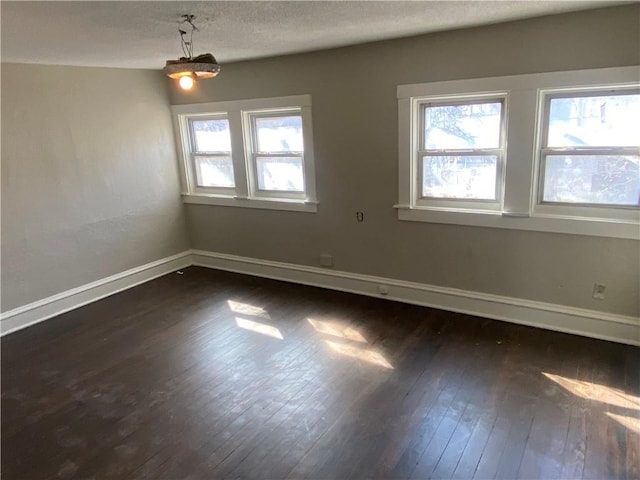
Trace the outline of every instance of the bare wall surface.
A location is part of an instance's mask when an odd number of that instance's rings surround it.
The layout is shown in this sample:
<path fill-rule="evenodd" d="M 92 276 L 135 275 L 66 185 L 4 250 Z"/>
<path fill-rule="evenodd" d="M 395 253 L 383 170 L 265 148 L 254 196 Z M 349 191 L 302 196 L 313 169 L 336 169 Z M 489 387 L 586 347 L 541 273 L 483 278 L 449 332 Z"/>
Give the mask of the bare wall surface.
<path fill-rule="evenodd" d="M 2 258 L 2 312 L 46 297 L 177 253 L 189 248 L 183 208 L 180 201 L 174 139 L 171 123 L 166 85 L 162 73 L 151 71 L 2 64 L 2 118 L 1 130 L 2 224 L 1 250 Z"/>
<path fill-rule="evenodd" d="M 312 94 L 315 151 L 319 208 L 315 214 L 194 205 L 186 206 L 193 248 L 298 264 L 317 266 L 319 253 L 333 253 L 336 269 L 629 315 L 639 315 L 639 245 L 637 241 L 399 221 L 392 206 L 398 201 L 397 164 L 398 135 L 396 89 L 398 84 L 529 73 L 633 65 L 640 63 L 640 7 L 634 5 L 575 13 L 299 55 L 225 65 L 219 78 L 199 83 L 195 92 L 187 94 L 172 90 L 172 101 L 176 104 L 304 94 Z M 607 285 L 606 301 L 598 301 L 591 298 L 594 281 Z M 364 211 L 364 223 L 356 222 L 356 211 Z"/>

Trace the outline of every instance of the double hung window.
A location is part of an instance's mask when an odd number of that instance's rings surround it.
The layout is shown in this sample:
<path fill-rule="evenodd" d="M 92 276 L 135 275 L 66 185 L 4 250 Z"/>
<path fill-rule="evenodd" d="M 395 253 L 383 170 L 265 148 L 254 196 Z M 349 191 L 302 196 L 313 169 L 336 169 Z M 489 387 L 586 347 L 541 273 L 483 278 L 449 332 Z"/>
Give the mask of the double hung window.
<path fill-rule="evenodd" d="M 464 206 L 466 202 L 472 201 L 474 209 L 483 203 L 485 208 L 497 208 L 501 195 L 501 184 L 504 160 L 505 140 L 504 127 L 505 97 L 491 97 L 476 97 L 460 100 L 424 100 L 419 107 L 421 125 L 419 135 L 418 166 L 419 170 L 417 190 L 419 194 L 418 205 L 457 205 Z"/>
<path fill-rule="evenodd" d="M 188 126 L 190 150 L 190 159 L 195 176 L 195 188 L 202 191 L 206 189 L 214 189 L 222 193 L 228 192 L 235 187 L 233 163 L 231 153 L 231 138 L 228 118 L 224 116 L 198 116 L 188 118 Z"/>
<path fill-rule="evenodd" d="M 294 110 L 270 112 L 248 112 L 246 120 L 251 133 L 250 140 L 250 161 L 252 169 L 251 173 L 253 177 L 252 185 L 255 196 L 290 198 L 304 198 L 305 191 L 304 172 L 304 146 L 302 117 L 299 108 Z"/>
<path fill-rule="evenodd" d="M 566 72 L 559 72 L 439 82 L 398 86 L 399 158 L 399 187 L 398 218 L 404 220 L 623 238 L 640 239 L 640 83 L 640 68 L 636 66 Z"/>
<path fill-rule="evenodd" d="M 624 89 L 612 90 L 597 90 L 561 92 L 546 92 L 544 96 L 544 118 L 540 156 L 540 176 L 538 198 L 539 204 L 577 205 L 621 208 L 626 207 L 638 207 L 640 203 L 640 94 L 637 89 Z"/>
<path fill-rule="evenodd" d="M 307 95 L 298 96 L 173 106 L 174 122 L 182 159 L 180 163 L 183 187 L 183 198 L 186 203 L 194 203 L 313 212 L 317 209 L 311 117 L 311 97 Z"/>

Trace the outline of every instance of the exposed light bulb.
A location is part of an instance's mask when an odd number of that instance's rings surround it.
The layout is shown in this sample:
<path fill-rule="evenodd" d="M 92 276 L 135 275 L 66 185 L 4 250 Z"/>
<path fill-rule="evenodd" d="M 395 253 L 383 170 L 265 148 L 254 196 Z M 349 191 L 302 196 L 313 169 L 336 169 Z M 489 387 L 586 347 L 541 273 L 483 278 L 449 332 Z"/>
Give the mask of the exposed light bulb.
<path fill-rule="evenodd" d="M 193 87 L 195 83 L 195 79 L 190 75 L 187 75 L 180 77 L 179 82 L 180 87 L 184 90 L 191 90 Z"/>

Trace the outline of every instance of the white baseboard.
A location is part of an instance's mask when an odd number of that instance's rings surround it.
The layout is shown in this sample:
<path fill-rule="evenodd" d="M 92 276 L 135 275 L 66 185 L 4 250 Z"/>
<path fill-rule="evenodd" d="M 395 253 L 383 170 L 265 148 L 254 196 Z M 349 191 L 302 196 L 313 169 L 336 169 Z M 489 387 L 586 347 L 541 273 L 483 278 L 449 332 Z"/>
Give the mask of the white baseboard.
<path fill-rule="evenodd" d="M 0 335 L 5 335 L 103 298 L 135 286 L 192 264 L 191 251 L 186 251 L 181 253 L 152 262 L 73 289 L 68 290 L 0 314 Z"/>
<path fill-rule="evenodd" d="M 380 277 L 250 258 L 198 250 L 192 250 L 192 260 L 194 265 L 326 288 L 446 310 L 568 333 L 633 345 L 640 345 L 640 322 L 639 318 L 528 300 L 429 285 Z M 379 284 L 388 287 L 388 294 L 382 296 L 378 289 Z"/>
<path fill-rule="evenodd" d="M 522 299 L 436 286 L 387 278 L 251 258 L 198 250 L 190 250 L 134 268 L 106 278 L 72 289 L 0 314 L 0 335 L 8 334 L 182 268 L 194 265 L 370 296 L 430 307 L 584 336 L 633 345 L 640 345 L 640 322 L 639 318 Z M 382 295 L 377 288 L 381 285 L 388 287 L 388 294 Z"/>

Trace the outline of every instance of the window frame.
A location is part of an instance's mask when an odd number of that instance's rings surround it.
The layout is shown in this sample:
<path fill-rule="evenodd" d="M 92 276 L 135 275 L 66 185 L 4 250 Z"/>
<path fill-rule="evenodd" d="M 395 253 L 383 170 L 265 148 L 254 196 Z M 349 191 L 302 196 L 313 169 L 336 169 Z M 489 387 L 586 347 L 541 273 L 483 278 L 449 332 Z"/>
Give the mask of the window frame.
<path fill-rule="evenodd" d="M 235 195 L 235 177 L 234 180 L 234 186 L 229 187 L 219 186 L 203 186 L 198 184 L 196 157 L 214 157 L 227 158 L 231 159 L 233 168 L 233 150 L 231 147 L 229 152 L 215 151 L 198 151 L 193 124 L 196 121 L 209 120 L 218 120 L 222 119 L 226 120 L 230 123 L 226 113 L 217 113 L 213 114 L 190 115 L 185 117 L 186 127 L 188 134 L 185 142 L 188 147 L 189 162 L 187 162 L 186 169 L 189 176 L 189 182 L 193 191 L 200 194 Z"/>
<path fill-rule="evenodd" d="M 595 87 L 542 89 L 539 93 L 539 135 L 537 147 L 536 170 L 536 201 L 535 211 L 542 213 L 561 213 L 567 215 L 582 215 L 586 217 L 594 217 L 633 218 L 633 212 L 639 209 L 640 205 L 626 205 L 579 202 L 556 202 L 544 200 L 544 184 L 546 165 L 546 158 L 550 155 L 612 155 L 617 156 L 640 155 L 640 146 L 624 147 L 615 147 L 602 145 L 583 147 L 549 147 L 550 106 L 553 99 L 562 98 L 576 98 L 580 97 L 613 95 L 623 92 L 631 92 L 631 94 L 640 94 L 640 86 L 628 85 L 604 85 Z M 623 210 L 631 210 L 631 216 Z"/>
<path fill-rule="evenodd" d="M 291 96 L 178 105 L 171 105 L 176 141 L 183 203 L 198 204 L 307 212 L 313 213 L 317 211 L 318 202 L 316 196 L 313 135 L 312 130 L 311 95 L 296 95 Z M 252 112 L 284 112 L 296 111 L 301 116 L 303 131 L 303 168 L 304 192 L 297 192 L 293 195 L 282 192 L 274 192 L 268 195 L 256 194 L 257 178 L 252 152 L 254 129 L 246 122 Z M 192 159 L 191 142 L 193 142 L 190 121 L 201 118 L 228 118 L 231 140 L 231 155 L 234 173 L 235 187 L 198 187 L 194 163 Z"/>
<path fill-rule="evenodd" d="M 543 92 L 551 90 L 586 90 L 611 89 L 612 85 L 631 88 L 640 88 L 640 66 L 635 66 L 470 79 L 403 85 L 397 86 L 398 114 L 398 202 L 395 206 L 399 220 L 571 234 L 640 240 L 640 210 L 636 208 L 614 208 L 562 206 L 538 204 L 539 162 L 539 149 L 541 140 Z M 504 177 L 504 190 L 500 209 L 473 208 L 470 201 L 463 208 L 455 205 L 422 205 L 416 201 L 416 171 L 413 153 L 419 147 L 415 124 L 420 119 L 415 106 L 418 99 L 429 97 L 459 97 L 501 93 L 507 93 L 506 155 Z"/>
<path fill-rule="evenodd" d="M 252 197 L 257 198 L 280 198 L 304 200 L 306 197 L 306 191 L 294 191 L 278 190 L 260 189 L 258 179 L 258 157 L 299 157 L 302 165 L 303 185 L 306 184 L 305 159 L 304 146 L 302 151 L 297 151 L 283 152 L 285 151 L 272 152 L 260 151 L 258 148 L 259 144 L 257 123 L 256 120 L 264 118 L 274 118 L 286 116 L 300 116 L 302 127 L 303 145 L 305 145 L 305 134 L 304 121 L 302 117 L 302 110 L 299 108 L 286 108 L 284 109 L 274 109 L 247 111 L 243 112 L 244 118 L 245 130 L 251 132 L 247 137 L 247 158 L 251 165 L 249 172 L 249 186 Z"/>
<path fill-rule="evenodd" d="M 508 98 L 505 92 L 495 92 L 486 94 L 458 95 L 416 98 L 413 107 L 417 109 L 418 121 L 415 125 L 416 130 L 414 134 L 417 139 L 417 151 L 412 152 L 412 168 L 415 172 L 414 179 L 415 205 L 419 207 L 448 208 L 478 210 L 497 210 L 501 208 L 504 186 L 504 182 L 506 142 L 506 115 Z M 428 107 L 464 105 L 472 105 L 484 103 L 490 103 L 498 99 L 502 105 L 498 148 L 440 149 L 427 149 L 425 145 L 425 114 Z M 492 155 L 496 154 L 496 171 L 495 200 L 447 197 L 425 197 L 422 192 L 424 165 L 424 156 L 455 156 Z"/>

